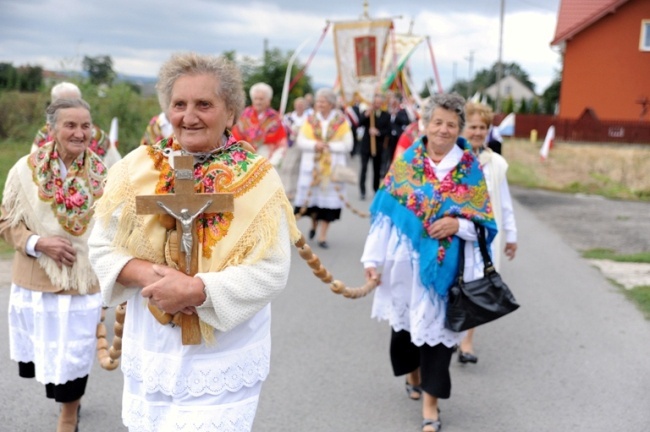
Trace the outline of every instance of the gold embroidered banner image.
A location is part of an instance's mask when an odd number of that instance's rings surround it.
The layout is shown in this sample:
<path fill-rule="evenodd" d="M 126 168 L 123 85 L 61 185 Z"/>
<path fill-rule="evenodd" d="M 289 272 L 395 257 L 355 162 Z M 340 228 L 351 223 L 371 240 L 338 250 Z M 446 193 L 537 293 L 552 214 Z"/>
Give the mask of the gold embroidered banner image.
<path fill-rule="evenodd" d="M 393 24 L 391 19 L 377 19 L 334 23 L 333 32 L 335 55 L 337 64 L 338 80 L 342 95 L 346 103 L 352 103 L 354 94 L 358 93 L 366 103 L 371 103 L 374 94 L 379 88 L 382 82 L 381 67 L 384 60 L 384 56 Z"/>

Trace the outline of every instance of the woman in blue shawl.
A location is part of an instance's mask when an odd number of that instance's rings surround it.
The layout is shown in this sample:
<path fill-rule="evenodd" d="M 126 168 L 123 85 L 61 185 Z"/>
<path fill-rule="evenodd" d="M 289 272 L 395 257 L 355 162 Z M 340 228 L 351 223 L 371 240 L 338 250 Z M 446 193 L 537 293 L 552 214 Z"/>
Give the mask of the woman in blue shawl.
<path fill-rule="evenodd" d="M 371 205 L 371 226 L 362 257 L 366 278 L 381 280 L 373 300 L 372 317 L 390 322 L 392 330 L 390 353 L 395 376 L 406 375 L 406 391 L 410 398 L 423 401 L 423 432 L 438 431 L 441 426 L 438 405 L 438 398 L 449 399 L 451 390 L 449 367 L 453 350 L 464 335 L 446 329 L 444 323 L 448 291 L 458 272 L 460 253 L 464 256 L 464 277 L 467 282 L 482 277 L 483 269 L 474 222 L 486 228 L 488 245 L 496 234 L 496 227 L 482 170 L 468 143 L 459 136 L 464 126 L 464 99 L 456 94 L 439 94 L 431 97 L 423 109 L 425 134 L 394 161 Z"/>

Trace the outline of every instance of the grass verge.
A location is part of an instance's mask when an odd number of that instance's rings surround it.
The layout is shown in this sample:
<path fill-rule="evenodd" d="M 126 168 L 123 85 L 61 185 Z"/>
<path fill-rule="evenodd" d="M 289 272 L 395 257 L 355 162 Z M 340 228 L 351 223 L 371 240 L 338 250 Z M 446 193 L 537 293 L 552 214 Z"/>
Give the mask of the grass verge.
<path fill-rule="evenodd" d="M 609 249 L 593 249 L 582 252 L 582 257 L 589 259 L 598 259 L 609 260 L 617 262 L 644 263 L 650 263 L 650 252 L 644 252 L 632 254 L 618 254 L 614 251 Z"/>
<path fill-rule="evenodd" d="M 625 296 L 636 304 L 638 308 L 642 311 L 646 319 L 650 319 L 650 286 L 639 286 L 631 289 L 623 289 Z"/>

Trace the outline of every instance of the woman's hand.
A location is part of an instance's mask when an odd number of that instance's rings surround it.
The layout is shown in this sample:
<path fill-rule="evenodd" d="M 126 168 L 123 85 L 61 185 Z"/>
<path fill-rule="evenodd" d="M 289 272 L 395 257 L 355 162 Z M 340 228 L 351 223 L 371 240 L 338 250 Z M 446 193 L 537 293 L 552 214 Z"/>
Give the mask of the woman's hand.
<path fill-rule="evenodd" d="M 55 261 L 60 268 L 63 265 L 71 268 L 76 261 L 76 252 L 70 241 L 66 238 L 59 236 L 53 236 L 49 237 L 40 237 L 35 246 L 35 250 L 43 253 Z"/>
<path fill-rule="evenodd" d="M 179 271 L 166 266 L 158 265 L 153 265 L 152 268 L 155 274 L 161 278 L 157 281 L 142 288 L 141 294 L 144 298 L 148 298 L 151 303 L 167 313 L 174 314 L 179 311 L 189 315 L 197 312 L 195 306 L 202 304 L 205 300 L 204 285 L 201 279 L 189 276 Z"/>
<path fill-rule="evenodd" d="M 366 282 L 368 282 L 372 280 L 376 281 L 378 285 L 380 282 L 380 276 L 377 272 L 377 271 L 375 267 L 367 267 L 369 268 L 365 268 L 364 272 L 365 274 Z"/>
<path fill-rule="evenodd" d="M 321 141 L 317 141 L 315 145 L 315 148 L 316 152 L 321 152 L 326 149 L 328 148 L 328 144 L 325 142 Z"/>
<path fill-rule="evenodd" d="M 458 232 L 460 224 L 456 217 L 446 216 L 437 220 L 431 225 L 427 229 L 428 233 L 431 237 L 439 240 L 447 238 L 452 236 Z"/>
<path fill-rule="evenodd" d="M 508 258 L 510 260 L 514 259 L 516 252 L 517 248 L 517 244 L 515 243 L 506 243 L 504 251 L 505 254 Z"/>

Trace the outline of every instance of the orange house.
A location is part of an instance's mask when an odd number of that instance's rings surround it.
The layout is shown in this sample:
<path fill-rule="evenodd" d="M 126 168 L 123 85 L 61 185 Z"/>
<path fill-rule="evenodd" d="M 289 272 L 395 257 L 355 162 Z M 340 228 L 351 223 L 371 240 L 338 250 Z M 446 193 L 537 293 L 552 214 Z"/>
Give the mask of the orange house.
<path fill-rule="evenodd" d="M 589 108 L 600 120 L 650 121 L 650 0 L 561 0 L 555 35 L 551 45 L 559 47 L 563 56 L 562 81 L 558 116 L 562 118 L 577 118 Z"/>

